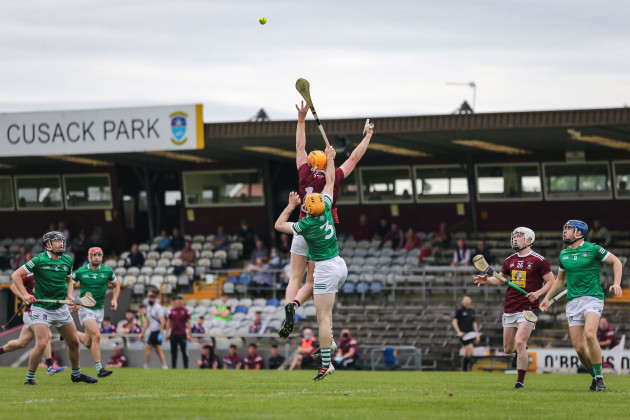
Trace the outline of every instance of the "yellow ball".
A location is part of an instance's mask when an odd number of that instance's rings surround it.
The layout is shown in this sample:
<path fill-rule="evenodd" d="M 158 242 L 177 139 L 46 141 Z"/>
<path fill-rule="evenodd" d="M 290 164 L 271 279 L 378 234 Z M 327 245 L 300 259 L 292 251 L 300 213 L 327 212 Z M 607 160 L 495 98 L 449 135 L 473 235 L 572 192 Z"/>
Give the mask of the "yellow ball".
<path fill-rule="evenodd" d="M 259 19 L 259 23 L 262 25 L 266 24 L 267 21 L 266 18 L 262 17 Z"/>

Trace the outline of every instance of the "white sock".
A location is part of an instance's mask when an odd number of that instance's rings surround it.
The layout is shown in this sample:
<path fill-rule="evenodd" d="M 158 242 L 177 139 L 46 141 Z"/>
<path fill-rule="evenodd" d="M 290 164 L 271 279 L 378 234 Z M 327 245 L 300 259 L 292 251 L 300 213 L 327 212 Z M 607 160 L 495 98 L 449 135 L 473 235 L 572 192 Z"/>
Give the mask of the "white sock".
<path fill-rule="evenodd" d="M 144 369 L 148 369 L 149 368 L 148 364 L 145 363 L 144 365 Z"/>
<path fill-rule="evenodd" d="M 167 370 L 168 368 L 168 366 L 167 365 L 163 365 L 162 368 L 163 369 Z"/>

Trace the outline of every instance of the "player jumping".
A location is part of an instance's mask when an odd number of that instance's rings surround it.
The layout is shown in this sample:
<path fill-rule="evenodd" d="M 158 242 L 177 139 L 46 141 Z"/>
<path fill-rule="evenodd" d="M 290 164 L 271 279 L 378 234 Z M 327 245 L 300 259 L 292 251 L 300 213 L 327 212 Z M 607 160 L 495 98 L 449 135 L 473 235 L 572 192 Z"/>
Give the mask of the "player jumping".
<path fill-rule="evenodd" d="M 547 310 L 550 299 L 567 284 L 567 298 L 566 315 L 569 326 L 571 340 L 580 361 L 593 377 L 589 391 L 602 391 L 606 389 L 602 373 L 602 360 L 601 349 L 597 337 L 597 331 L 604 304 L 604 293 L 601 286 L 601 261 L 613 266 L 614 280 L 608 291 L 614 291 L 616 297 L 620 298 L 624 295 L 620 286 L 622 273 L 622 263 L 616 256 L 598 245 L 585 241 L 584 237 L 588 231 L 588 226 L 585 222 L 578 220 L 569 220 L 563 227 L 563 241 L 569 245 L 566 249 L 562 250 L 559 257 L 559 272 L 556 280 L 542 301 L 540 306 L 542 310 Z"/>
<path fill-rule="evenodd" d="M 308 260 L 315 261 L 313 289 L 313 297 L 317 313 L 322 366 L 313 380 L 317 381 L 334 372 L 334 367 L 331 363 L 332 325 L 332 310 L 339 285 L 343 283 L 347 276 L 347 268 L 345 262 L 339 255 L 334 220 L 332 213 L 333 197 L 333 189 L 335 184 L 334 149 L 328 145 L 326 149 L 327 165 L 325 173 L 326 183 L 321 194 L 317 193 L 308 194 L 304 199 L 303 210 L 307 213 L 307 217 L 302 218 L 296 223 L 289 223 L 288 219 L 292 212 L 300 203 L 300 196 L 292 191 L 289 196 L 289 203 L 275 223 L 275 229 L 281 232 L 290 233 L 304 238 L 308 248 L 307 253 Z"/>
<path fill-rule="evenodd" d="M 12 279 L 23 299 L 33 304 L 31 309 L 33 325 L 32 326 L 36 341 L 35 346 L 30 355 L 29 363 L 25 385 L 35 385 L 35 374 L 40 360 L 50 340 L 49 326 L 55 326 L 66 342 L 72 369 L 71 381 L 76 382 L 96 383 L 98 379 L 80 372 L 80 356 L 79 341 L 75 325 L 67 305 L 62 304 L 37 302 L 37 299 L 73 300 L 72 268 L 73 262 L 69 256 L 64 254 L 66 247 L 66 240 L 62 232 L 52 231 L 43 235 L 43 244 L 45 251 L 39 254 L 15 271 L 12 275 Z M 35 286 L 33 295 L 26 291 L 22 279 L 26 274 L 34 274 Z M 73 311 L 79 309 L 73 303 L 70 307 Z"/>
<path fill-rule="evenodd" d="M 510 244 L 515 253 L 506 258 L 500 271 L 515 284 L 529 293 L 525 296 L 517 290 L 510 287 L 507 288 L 505 297 L 504 312 L 502 320 L 504 330 L 503 335 L 504 351 L 507 355 L 516 351 L 516 365 L 518 377 L 515 386 L 517 390 L 524 388 L 524 380 L 529 361 L 527 350 L 527 341 L 535 327 L 535 323 L 528 322 L 523 316 L 522 311 L 538 309 L 538 299 L 547 292 L 553 283 L 554 279 L 549 263 L 544 257 L 533 251 L 531 247 L 535 239 L 534 231 L 526 227 L 517 227 L 511 234 Z M 484 284 L 503 285 L 501 280 L 485 275 L 477 275 L 474 282 L 479 285 Z"/>
<path fill-rule="evenodd" d="M 309 264 L 307 256 L 308 247 L 304 238 L 299 235 L 294 235 L 291 246 L 290 269 L 290 276 L 285 295 L 287 303 L 285 307 L 285 319 L 279 332 L 280 337 L 287 338 L 293 331 L 295 310 L 313 295 L 313 264 Z M 305 120 L 309 107 L 302 102 L 300 107 L 296 106 L 298 113 L 298 120 L 296 132 L 296 161 L 299 177 L 299 196 L 303 205 L 306 194 L 321 193 L 326 182 L 324 173 L 326 165 L 326 155 L 320 151 L 313 151 L 307 156 L 305 149 L 306 143 Z M 374 124 L 367 124 L 365 128 L 365 136 L 346 161 L 336 170 L 332 195 L 332 216 L 335 224 L 339 223 L 337 213 L 336 202 L 341 182 L 350 175 L 368 148 L 373 132 Z M 300 288 L 305 271 L 308 267 L 306 283 Z M 301 219 L 307 215 L 301 208 L 299 218 Z"/>
<path fill-rule="evenodd" d="M 18 339 L 11 340 L 4 345 L 0 347 L 0 354 L 11 352 L 20 349 L 25 348 L 35 337 L 32 327 L 32 318 L 31 305 L 29 304 L 24 307 L 23 318 L 23 326 Z M 49 329 L 49 341 L 44 351 L 43 356 L 47 366 L 47 371 L 50 376 L 66 369 L 66 366 L 60 366 L 55 363 L 52 358 L 51 343 L 52 335 Z M 29 294 L 33 294 L 34 285 L 34 277 L 32 273 L 22 278 L 23 283 L 26 290 Z M 10 290 L 19 298 L 24 300 L 15 284 L 10 284 Z"/>
<path fill-rule="evenodd" d="M 110 308 L 115 311 L 118 306 L 117 302 L 120 292 L 120 287 L 115 274 L 111 268 L 102 264 L 103 252 L 101 248 L 97 247 L 91 247 L 88 252 L 88 258 L 89 264 L 81 267 L 74 273 L 72 277 L 75 284 L 80 283 L 81 298 L 89 291 L 97 303 L 91 308 L 80 307 L 78 313 L 80 322 L 84 327 L 86 333 L 78 332 L 79 340 L 83 343 L 85 347 L 90 349 L 94 360 L 97 371 L 98 377 L 105 377 L 111 375 L 112 371 L 104 369 L 101 362 L 100 342 L 101 336 L 100 328 L 104 317 L 104 302 L 109 283 L 113 284 L 114 290 Z"/>

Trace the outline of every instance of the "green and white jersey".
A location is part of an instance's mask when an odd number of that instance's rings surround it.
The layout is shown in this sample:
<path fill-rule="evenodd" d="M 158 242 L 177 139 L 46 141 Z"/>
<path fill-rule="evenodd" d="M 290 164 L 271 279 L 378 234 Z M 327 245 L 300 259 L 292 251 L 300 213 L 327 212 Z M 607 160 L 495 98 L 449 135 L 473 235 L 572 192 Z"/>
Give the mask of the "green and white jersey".
<path fill-rule="evenodd" d="M 108 266 L 101 264 L 99 268 L 95 270 L 91 269 L 89 264 L 78 268 L 73 274 L 72 278 L 75 283 L 80 283 L 81 297 L 83 297 L 87 292 L 91 293 L 96 302 L 95 306 L 90 309 L 96 310 L 103 309 L 105 296 L 108 288 L 108 284 L 117 280 L 116 276 L 112 269 Z"/>
<path fill-rule="evenodd" d="M 22 266 L 26 271 L 33 274 L 35 283 L 34 296 L 38 299 L 46 299 L 63 300 L 67 298 L 68 289 L 67 278 L 72 275 L 72 270 L 73 262 L 70 256 L 64 254 L 56 261 L 50 257 L 49 251 L 44 251 L 36 256 Z M 35 302 L 33 306 L 49 309 L 59 309 L 64 304 Z"/>
<path fill-rule="evenodd" d="M 332 198 L 328 194 L 323 195 L 325 206 L 324 212 L 320 215 L 315 217 L 311 216 L 304 217 L 291 226 L 293 232 L 297 235 L 303 236 L 308 246 L 307 257 L 314 261 L 324 261 L 335 257 L 339 254 L 335 228 L 331 211 L 332 205 Z"/>
<path fill-rule="evenodd" d="M 576 249 L 569 247 L 561 251 L 559 258 L 559 270 L 565 272 L 568 290 L 567 297 L 567 301 L 583 296 L 589 296 L 604 300 L 604 294 L 601 285 L 601 262 L 607 259 L 610 253 L 600 246 L 589 242 L 585 241 Z"/>

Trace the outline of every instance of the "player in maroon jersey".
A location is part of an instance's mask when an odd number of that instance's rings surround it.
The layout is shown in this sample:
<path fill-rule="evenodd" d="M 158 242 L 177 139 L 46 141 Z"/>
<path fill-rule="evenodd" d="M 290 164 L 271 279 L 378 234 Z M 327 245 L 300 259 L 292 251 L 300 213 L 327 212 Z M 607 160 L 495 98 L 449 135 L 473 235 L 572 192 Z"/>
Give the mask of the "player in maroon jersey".
<path fill-rule="evenodd" d="M 554 279 L 549 263 L 544 257 L 533 251 L 531 247 L 535 239 L 535 234 L 531 229 L 524 227 L 518 227 L 512 232 L 510 242 L 512 249 L 517 252 L 505 259 L 501 272 L 515 284 L 528 292 L 526 296 L 509 286 L 506 291 L 503 319 L 504 335 L 504 352 L 508 354 L 516 351 L 516 365 L 518 376 L 515 389 L 524 389 L 524 378 L 528 366 L 527 341 L 531 333 L 535 328 L 535 324 L 525 320 L 522 314 L 523 310 L 533 310 L 538 308 L 540 297 L 546 294 Z M 478 285 L 485 284 L 500 285 L 504 283 L 500 280 L 486 275 L 477 275 L 474 280 Z"/>
<path fill-rule="evenodd" d="M 313 276 L 314 264 L 309 264 L 307 257 L 307 246 L 303 237 L 294 234 L 290 252 L 290 276 L 285 295 L 287 302 L 285 309 L 286 318 L 279 333 L 280 337 L 287 338 L 293 330 L 295 310 L 312 296 L 313 288 Z M 302 205 L 305 195 L 312 193 L 321 193 L 326 183 L 324 169 L 325 171 L 326 158 L 324 153 L 320 151 L 315 151 L 307 155 L 305 148 L 306 144 L 305 121 L 309 108 L 302 100 L 301 107 L 296 106 L 298 113 L 298 120 L 296 132 L 296 161 L 299 177 L 299 194 Z M 350 156 L 335 172 L 335 179 L 333 194 L 332 216 L 335 224 L 339 223 L 337 213 L 336 202 L 341 182 L 349 176 L 365 153 L 373 134 L 374 124 L 365 124 L 365 137 L 353 151 Z M 308 267 L 307 280 L 304 286 L 300 287 L 304 273 Z M 307 215 L 301 208 L 299 219 Z"/>
<path fill-rule="evenodd" d="M 6 353 L 20 349 L 25 348 L 35 337 L 34 333 L 31 328 L 32 323 L 31 312 L 31 305 L 29 304 L 24 307 L 23 318 L 24 325 L 17 339 L 11 340 L 4 345 L 0 347 L 0 354 Z M 49 330 L 49 338 L 48 343 L 43 353 L 43 357 L 46 362 L 48 374 L 53 374 L 64 370 L 68 367 L 55 364 L 52 358 L 51 343 L 52 335 Z M 27 293 L 32 294 L 35 286 L 33 274 L 29 274 L 21 278 Z M 22 296 L 15 285 L 11 284 L 10 289 L 16 296 L 23 300 Z"/>

